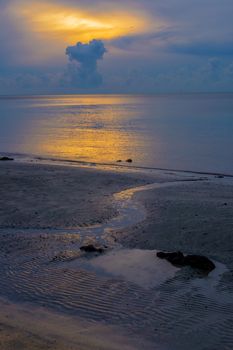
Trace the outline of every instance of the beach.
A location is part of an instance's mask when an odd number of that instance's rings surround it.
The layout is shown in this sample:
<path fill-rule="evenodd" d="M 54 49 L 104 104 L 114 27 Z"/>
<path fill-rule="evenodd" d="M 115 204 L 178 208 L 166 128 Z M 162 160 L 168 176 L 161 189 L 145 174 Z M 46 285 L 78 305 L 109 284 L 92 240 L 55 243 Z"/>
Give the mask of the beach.
<path fill-rule="evenodd" d="M 0 350 L 233 350 L 233 40 L 233 1 L 136 0 L 0 0 L 0 311 Z"/>
<path fill-rule="evenodd" d="M 28 162 L 0 162 L 0 224 L 1 246 L 0 254 L 1 318 L 0 346 L 4 350 L 17 349 L 149 349 L 174 350 L 191 348 L 196 350 L 231 349 L 233 342 L 233 281 L 233 239 L 232 235 L 233 221 L 233 178 L 229 176 L 145 169 L 123 166 L 100 166 L 38 161 Z M 181 251 L 186 254 L 202 254 L 213 260 L 217 268 L 207 276 L 188 267 L 180 268 L 173 267 L 166 261 L 161 262 L 156 256 L 157 250 L 168 251 Z M 89 244 L 103 248 L 103 254 L 81 252 L 80 247 Z"/>

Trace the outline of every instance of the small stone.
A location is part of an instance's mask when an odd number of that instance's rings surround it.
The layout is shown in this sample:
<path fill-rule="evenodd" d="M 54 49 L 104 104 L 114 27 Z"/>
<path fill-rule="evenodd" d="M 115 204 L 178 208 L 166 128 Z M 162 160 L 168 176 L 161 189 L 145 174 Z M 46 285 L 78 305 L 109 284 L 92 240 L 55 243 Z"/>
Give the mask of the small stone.
<path fill-rule="evenodd" d="M 80 250 L 83 251 L 90 253 L 93 252 L 102 253 L 104 252 L 104 248 L 100 247 L 95 247 L 94 245 L 90 244 L 88 245 L 87 245 L 80 247 Z"/>
<path fill-rule="evenodd" d="M 134 161 L 131 159 L 127 159 L 126 162 L 131 163 Z"/>
<path fill-rule="evenodd" d="M 3 156 L 5 157 L 0 157 L 0 161 L 12 161 L 15 159 L 8 157 Z"/>

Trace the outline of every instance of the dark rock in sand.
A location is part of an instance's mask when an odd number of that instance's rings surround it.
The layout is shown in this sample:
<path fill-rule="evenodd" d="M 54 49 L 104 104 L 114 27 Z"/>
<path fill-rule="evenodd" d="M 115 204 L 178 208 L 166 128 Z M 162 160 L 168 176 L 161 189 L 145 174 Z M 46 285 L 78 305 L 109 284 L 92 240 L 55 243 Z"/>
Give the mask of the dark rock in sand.
<path fill-rule="evenodd" d="M 184 266 L 184 262 L 185 258 L 183 254 L 184 253 L 178 252 L 167 253 L 163 252 L 159 252 L 157 253 L 157 257 L 162 258 L 160 259 L 165 259 L 174 265 Z"/>
<path fill-rule="evenodd" d="M 184 256 L 183 253 L 179 252 L 173 252 L 169 253 L 161 252 L 157 252 L 157 257 L 161 259 L 165 259 L 171 263 L 172 264 L 178 266 L 190 266 L 190 267 L 209 272 L 215 269 L 215 265 L 211 260 L 204 256 L 198 255 L 190 255 Z"/>
<path fill-rule="evenodd" d="M 122 162 L 122 160 L 117 160 L 117 164 L 118 163 Z"/>
<path fill-rule="evenodd" d="M 126 162 L 131 163 L 134 161 L 131 159 L 127 159 Z"/>
<path fill-rule="evenodd" d="M 185 257 L 185 261 L 186 265 L 190 266 L 193 268 L 195 268 L 207 271 L 213 271 L 211 270 L 215 269 L 215 265 L 211 260 L 204 256 L 198 255 L 188 255 Z"/>
<path fill-rule="evenodd" d="M 93 246 L 95 245 L 90 244 L 88 245 L 87 245 L 80 247 L 80 250 L 83 251 L 90 253 L 93 252 L 102 253 L 104 252 L 104 248 L 98 247 Z"/>
<path fill-rule="evenodd" d="M 7 157 L 3 156 L 5 157 L 0 157 L 0 161 L 12 161 L 15 159 Z"/>

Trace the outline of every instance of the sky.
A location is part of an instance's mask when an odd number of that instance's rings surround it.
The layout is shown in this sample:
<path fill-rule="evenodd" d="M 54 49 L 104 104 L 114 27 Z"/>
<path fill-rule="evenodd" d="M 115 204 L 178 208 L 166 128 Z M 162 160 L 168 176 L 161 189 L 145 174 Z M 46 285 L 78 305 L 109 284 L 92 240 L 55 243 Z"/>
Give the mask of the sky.
<path fill-rule="evenodd" d="M 233 92 L 233 0 L 84 0 L 0 0 L 0 94 L 95 93 L 141 93 L 200 92 Z"/>

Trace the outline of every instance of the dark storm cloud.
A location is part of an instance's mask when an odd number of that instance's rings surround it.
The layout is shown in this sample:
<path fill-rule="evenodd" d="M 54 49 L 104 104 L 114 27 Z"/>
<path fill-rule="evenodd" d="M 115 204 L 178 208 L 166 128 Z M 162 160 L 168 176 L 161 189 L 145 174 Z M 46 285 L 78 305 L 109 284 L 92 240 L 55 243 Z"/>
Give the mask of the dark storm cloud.
<path fill-rule="evenodd" d="M 70 46 L 66 48 L 66 53 L 69 57 L 70 63 L 68 67 L 68 74 L 71 82 L 78 87 L 96 87 L 102 84 L 102 77 L 97 69 L 97 62 L 102 59 L 104 55 L 107 51 L 104 44 L 101 40 L 91 40 L 88 44 L 84 44 L 79 42 L 74 46 Z"/>

